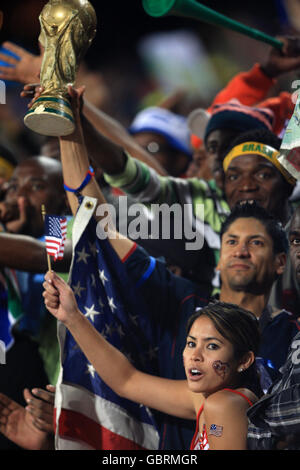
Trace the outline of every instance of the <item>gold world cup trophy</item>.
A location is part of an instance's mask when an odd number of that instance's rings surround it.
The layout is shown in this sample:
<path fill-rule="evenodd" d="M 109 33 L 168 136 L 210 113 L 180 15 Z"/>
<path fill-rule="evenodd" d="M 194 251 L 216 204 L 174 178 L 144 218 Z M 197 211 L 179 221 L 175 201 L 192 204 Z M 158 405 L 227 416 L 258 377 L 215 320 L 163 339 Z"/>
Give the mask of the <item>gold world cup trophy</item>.
<path fill-rule="evenodd" d="M 75 128 L 74 118 L 68 96 L 67 88 L 69 84 L 74 85 L 79 64 L 96 34 L 97 20 L 95 10 L 88 0 L 49 0 L 42 10 L 39 18 L 41 29 L 39 40 L 44 50 L 40 74 L 40 83 L 44 90 L 24 117 L 24 123 L 30 129 L 40 134 L 50 136 L 62 136 L 71 134 Z"/>

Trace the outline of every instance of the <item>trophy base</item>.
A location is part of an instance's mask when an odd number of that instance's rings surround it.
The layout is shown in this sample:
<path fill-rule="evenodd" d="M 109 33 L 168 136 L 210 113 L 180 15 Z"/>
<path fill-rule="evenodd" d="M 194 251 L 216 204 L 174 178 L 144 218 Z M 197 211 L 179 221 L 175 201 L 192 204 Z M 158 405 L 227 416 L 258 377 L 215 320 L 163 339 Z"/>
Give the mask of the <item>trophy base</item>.
<path fill-rule="evenodd" d="M 33 105 L 24 117 L 24 124 L 33 131 L 39 134 L 49 136 L 65 136 L 71 134 L 75 129 L 75 124 L 71 107 L 68 101 L 60 98 L 41 96 L 35 101 Z"/>

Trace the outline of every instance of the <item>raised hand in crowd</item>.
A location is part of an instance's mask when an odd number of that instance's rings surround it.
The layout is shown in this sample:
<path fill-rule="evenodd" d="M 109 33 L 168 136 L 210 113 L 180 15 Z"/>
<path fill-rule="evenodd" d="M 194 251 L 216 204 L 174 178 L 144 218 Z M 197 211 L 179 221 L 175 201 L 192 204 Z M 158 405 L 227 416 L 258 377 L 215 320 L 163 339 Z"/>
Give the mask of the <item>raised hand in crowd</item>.
<path fill-rule="evenodd" d="M 53 423 L 54 409 L 55 386 L 51 385 L 47 385 L 46 388 L 47 390 L 36 388 L 32 389 L 31 397 L 26 398 L 27 406 L 26 411 L 30 413 L 33 419 L 33 423 L 35 427 L 42 431 L 52 434 L 54 433 L 54 427 Z"/>
<path fill-rule="evenodd" d="M 48 391 L 33 388 L 32 393 L 27 389 L 24 390 L 24 397 L 29 406 L 24 407 L 14 401 L 5 395 L 0 393 L 0 430 L 3 435 L 22 448 L 29 450 L 45 450 L 54 448 L 54 440 L 53 419 L 54 386 L 47 386 Z"/>
<path fill-rule="evenodd" d="M 29 83 L 35 83 L 39 81 L 39 76 L 43 55 L 35 55 L 27 51 L 23 48 L 11 42 L 7 41 L 2 44 L 2 47 L 19 58 L 14 57 L 3 52 L 0 52 L 0 59 L 8 65 L 6 66 L 0 66 L 0 79 L 5 80 L 17 81 L 24 84 Z"/>
<path fill-rule="evenodd" d="M 271 78 L 276 78 L 283 74 L 295 70 L 300 67 L 300 39 L 292 37 L 278 37 L 284 44 L 282 50 L 276 48 L 272 48 L 265 62 L 260 65 L 265 74 Z"/>
<path fill-rule="evenodd" d="M 22 233 L 23 229 L 26 224 L 28 215 L 27 212 L 27 208 L 26 199 L 23 197 L 19 197 L 17 203 L 18 204 L 12 204 L 5 201 L 0 202 L 0 221 L 5 227 L 7 232 L 12 233 Z"/>

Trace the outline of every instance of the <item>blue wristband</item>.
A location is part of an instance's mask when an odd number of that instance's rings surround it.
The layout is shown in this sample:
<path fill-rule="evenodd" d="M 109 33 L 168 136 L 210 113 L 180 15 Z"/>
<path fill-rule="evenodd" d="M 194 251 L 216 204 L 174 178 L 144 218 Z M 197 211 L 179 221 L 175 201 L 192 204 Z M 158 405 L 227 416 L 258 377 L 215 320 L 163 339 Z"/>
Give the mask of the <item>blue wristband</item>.
<path fill-rule="evenodd" d="M 64 183 L 64 189 L 67 191 L 75 193 L 80 193 L 80 192 L 89 182 L 94 175 L 94 171 L 92 167 L 90 166 L 85 178 L 79 187 L 75 189 L 73 188 L 71 188 Z"/>

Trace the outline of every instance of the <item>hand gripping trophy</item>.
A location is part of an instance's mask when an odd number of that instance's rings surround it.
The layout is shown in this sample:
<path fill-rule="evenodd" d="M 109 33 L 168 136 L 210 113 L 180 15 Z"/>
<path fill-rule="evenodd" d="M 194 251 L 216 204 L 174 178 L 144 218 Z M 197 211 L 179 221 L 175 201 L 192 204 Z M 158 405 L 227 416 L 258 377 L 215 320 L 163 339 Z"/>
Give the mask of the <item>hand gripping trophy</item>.
<path fill-rule="evenodd" d="M 39 40 L 44 50 L 44 54 L 40 74 L 40 82 L 44 90 L 24 117 L 24 122 L 27 127 L 40 134 L 50 136 L 61 136 L 71 134 L 75 128 L 74 118 L 68 97 L 67 88 L 69 84 L 74 84 L 79 64 L 91 43 L 96 33 L 97 19 L 94 9 L 88 0 L 50 0 L 43 8 L 39 18 L 41 27 Z"/>

